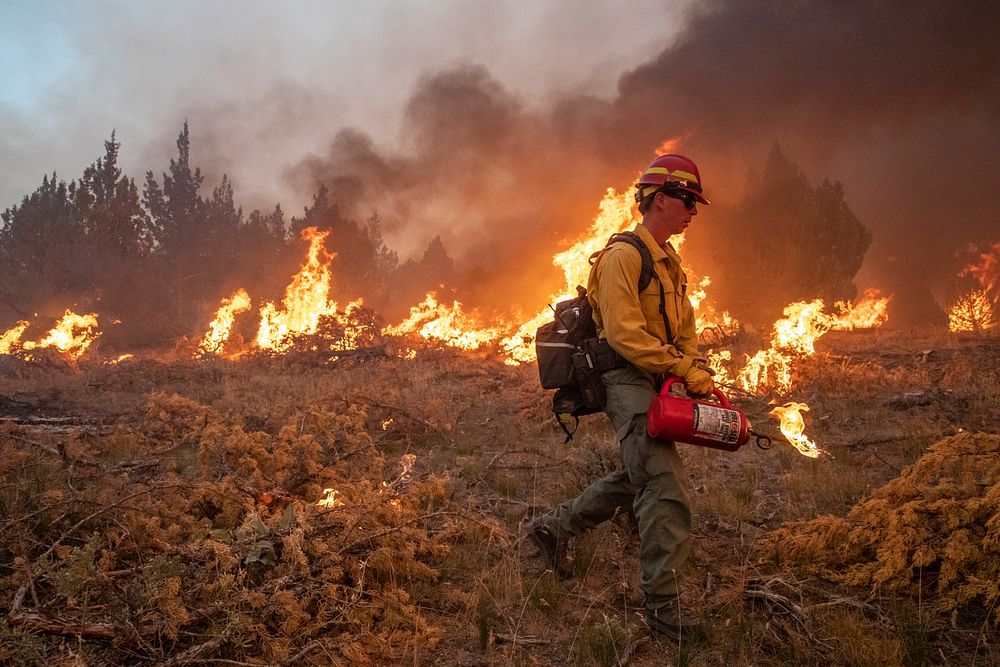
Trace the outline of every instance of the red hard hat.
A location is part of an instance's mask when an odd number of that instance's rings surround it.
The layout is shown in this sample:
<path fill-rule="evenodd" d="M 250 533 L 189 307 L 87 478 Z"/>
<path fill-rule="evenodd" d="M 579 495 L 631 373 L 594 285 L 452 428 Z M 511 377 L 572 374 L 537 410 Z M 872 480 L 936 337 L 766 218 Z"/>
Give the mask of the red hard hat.
<path fill-rule="evenodd" d="M 683 156 L 674 154 L 669 154 L 655 158 L 644 171 L 637 184 L 636 201 L 640 201 L 647 196 L 662 188 L 669 188 L 681 190 L 692 194 L 700 203 L 709 204 L 709 200 L 702 194 L 703 190 L 698 169 L 693 161 Z"/>

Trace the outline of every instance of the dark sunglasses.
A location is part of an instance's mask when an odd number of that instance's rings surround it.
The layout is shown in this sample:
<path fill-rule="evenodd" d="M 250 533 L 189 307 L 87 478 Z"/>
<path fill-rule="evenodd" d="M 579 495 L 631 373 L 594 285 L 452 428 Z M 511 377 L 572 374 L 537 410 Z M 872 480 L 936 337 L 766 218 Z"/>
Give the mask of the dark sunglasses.
<path fill-rule="evenodd" d="M 693 210 L 698 202 L 695 196 L 688 192 L 674 189 L 663 189 L 662 192 L 667 196 L 678 199 L 682 201 L 686 209 Z"/>

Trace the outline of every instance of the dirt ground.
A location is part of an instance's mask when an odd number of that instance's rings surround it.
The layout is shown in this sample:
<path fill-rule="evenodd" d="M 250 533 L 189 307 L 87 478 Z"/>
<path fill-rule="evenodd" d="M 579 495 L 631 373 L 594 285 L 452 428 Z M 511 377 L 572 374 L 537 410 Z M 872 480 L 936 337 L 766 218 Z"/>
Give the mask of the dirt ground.
<path fill-rule="evenodd" d="M 934 561 L 905 584 L 849 585 L 836 570 L 776 557 L 775 530 L 844 516 L 950 435 L 1000 432 L 1000 339 L 927 329 L 829 333 L 819 341 L 817 356 L 800 361 L 790 395 L 759 398 L 731 395 L 759 429 L 775 431 L 768 401 L 806 401 L 807 432 L 831 455 L 810 460 L 777 439 L 767 452 L 748 444 L 736 453 L 681 446 L 696 504 L 695 555 L 684 571 L 682 601 L 707 624 L 709 637 L 680 643 L 651 638 L 642 622 L 635 529 L 625 515 L 574 541 L 571 579 L 561 580 L 548 571 L 522 532 L 526 522 L 617 466 L 617 446 L 603 416 L 586 417 L 572 442 L 564 444 L 532 367 L 509 367 L 488 356 L 424 349 L 412 361 L 389 357 L 320 365 L 307 358 L 181 361 L 130 360 L 117 365 L 83 361 L 78 368 L 0 359 L 0 603 L 0 663 L 30 665 L 183 664 L 660 665 L 1000 665 L 997 598 L 988 591 L 957 601 L 938 588 Z M 337 491 L 333 507 L 316 507 L 330 487 Z M 1000 545 L 984 543 L 983 557 L 1000 557 Z"/>

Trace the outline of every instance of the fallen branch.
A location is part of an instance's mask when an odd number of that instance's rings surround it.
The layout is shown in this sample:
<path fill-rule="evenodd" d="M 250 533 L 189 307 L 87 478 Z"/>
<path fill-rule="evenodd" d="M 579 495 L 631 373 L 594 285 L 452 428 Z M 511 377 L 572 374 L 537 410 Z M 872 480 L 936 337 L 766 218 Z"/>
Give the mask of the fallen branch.
<path fill-rule="evenodd" d="M 541 645 L 550 644 L 552 641 L 530 636 L 525 636 L 499 633 L 495 633 L 494 638 L 498 644 L 508 643 L 517 645 L 518 644 L 527 646 L 534 645 Z"/>
<path fill-rule="evenodd" d="M 159 626 L 151 625 L 143 625 L 138 627 L 118 626 L 107 624 L 79 623 L 63 619 L 43 616 L 39 614 L 18 612 L 7 615 L 7 623 L 13 626 L 24 628 L 34 632 L 85 639 L 110 641 L 136 633 L 143 637 L 155 636 L 160 630 Z"/>

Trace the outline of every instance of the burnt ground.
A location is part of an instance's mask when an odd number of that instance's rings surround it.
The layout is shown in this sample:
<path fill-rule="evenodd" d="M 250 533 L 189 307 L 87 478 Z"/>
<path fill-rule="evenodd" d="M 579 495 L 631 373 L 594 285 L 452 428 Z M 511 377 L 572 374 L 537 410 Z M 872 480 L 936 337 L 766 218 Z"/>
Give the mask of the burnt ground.
<path fill-rule="evenodd" d="M 924 331 L 831 332 L 819 341 L 817 355 L 799 363 L 795 388 L 787 397 L 733 397 L 760 429 L 770 423 L 768 400 L 808 402 L 807 431 L 831 455 L 814 461 L 778 442 L 767 452 L 749 445 L 734 453 L 682 446 L 696 503 L 695 555 L 684 573 L 683 601 L 708 624 L 708 639 L 678 643 L 651 640 L 641 622 L 635 530 L 625 515 L 574 541 L 571 579 L 555 578 L 522 536 L 523 524 L 616 466 L 616 446 L 603 417 L 586 418 L 573 442 L 565 445 L 532 368 L 512 368 L 484 356 L 425 350 L 415 359 L 361 360 L 332 367 L 270 360 L 130 361 L 114 366 L 84 361 L 77 367 L 7 361 L 0 365 L 0 442 L 4 449 L 0 508 L 5 544 L 0 551 L 0 599 L 10 612 L 0 624 L 0 661 L 27 664 L 528 664 L 739 665 L 1000 664 L 995 610 L 980 597 L 951 610 L 933 587 L 853 587 L 774 559 L 763 545 L 775 530 L 792 522 L 844 516 L 945 437 L 962 431 L 997 433 L 1000 422 L 1000 339 Z M 314 507 L 327 485 L 338 485 L 347 504 L 331 512 Z M 400 460 L 406 453 L 417 456 L 410 478 L 400 478 Z M 394 483 L 392 494 L 378 491 L 383 480 Z"/>

